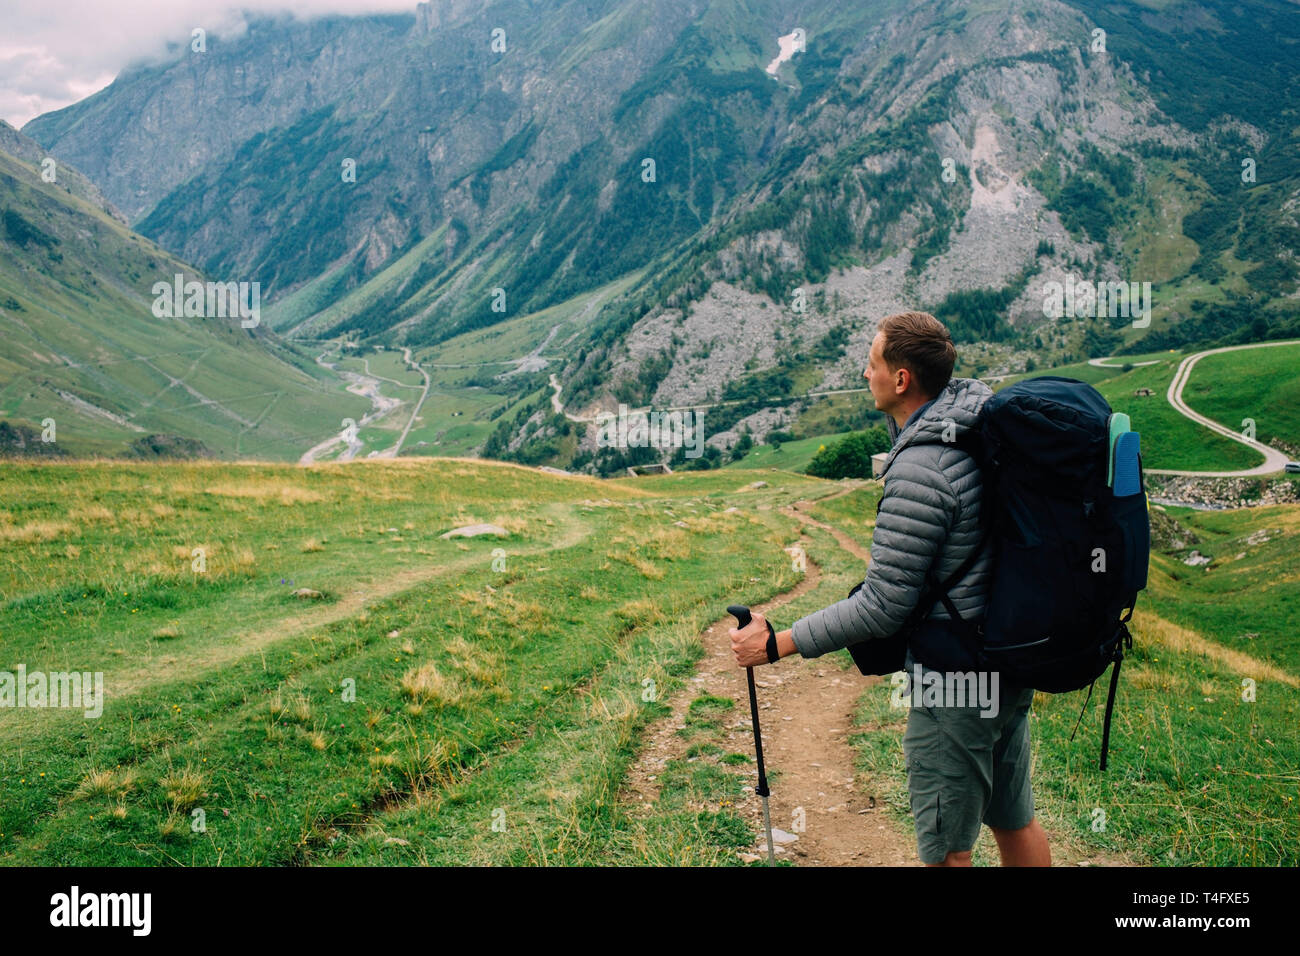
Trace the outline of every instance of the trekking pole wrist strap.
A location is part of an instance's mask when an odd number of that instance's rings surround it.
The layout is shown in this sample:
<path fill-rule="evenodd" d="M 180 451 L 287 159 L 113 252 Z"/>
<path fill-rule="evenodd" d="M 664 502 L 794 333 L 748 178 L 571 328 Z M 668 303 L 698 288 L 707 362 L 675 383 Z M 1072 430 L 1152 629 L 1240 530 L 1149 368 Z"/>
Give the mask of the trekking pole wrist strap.
<path fill-rule="evenodd" d="M 769 635 L 766 645 L 767 658 L 769 663 L 775 663 L 779 658 L 779 654 L 777 646 L 776 633 L 770 621 L 766 621 Z"/>

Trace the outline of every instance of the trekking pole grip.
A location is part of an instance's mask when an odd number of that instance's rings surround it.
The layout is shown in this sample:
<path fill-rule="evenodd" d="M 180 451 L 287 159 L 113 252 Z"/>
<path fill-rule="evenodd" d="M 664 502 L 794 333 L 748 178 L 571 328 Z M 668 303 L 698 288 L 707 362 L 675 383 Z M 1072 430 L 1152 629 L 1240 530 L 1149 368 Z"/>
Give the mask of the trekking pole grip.
<path fill-rule="evenodd" d="M 739 605 L 732 605 L 727 607 L 727 612 L 737 618 L 738 622 L 738 628 L 743 629 L 751 623 L 752 618 L 750 610 L 747 606 Z"/>
<path fill-rule="evenodd" d="M 762 797 L 767 797 L 770 793 L 767 785 L 762 750 L 755 685 L 752 666 L 746 669 L 756 753 L 759 780 L 755 793 Z M 737 618 L 739 630 L 746 627 L 753 621 L 749 607 L 741 605 L 732 605 L 726 610 Z"/>

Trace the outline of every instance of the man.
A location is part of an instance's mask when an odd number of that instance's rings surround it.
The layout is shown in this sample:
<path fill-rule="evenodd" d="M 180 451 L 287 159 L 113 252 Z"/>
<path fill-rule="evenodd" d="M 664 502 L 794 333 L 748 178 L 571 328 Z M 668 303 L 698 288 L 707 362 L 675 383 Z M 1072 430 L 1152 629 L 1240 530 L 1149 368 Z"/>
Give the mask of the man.
<path fill-rule="evenodd" d="M 894 635 L 920 602 L 928 569 L 941 581 L 954 573 L 983 539 L 979 525 L 983 489 L 979 467 L 956 443 L 957 433 L 975 424 L 977 413 L 993 391 L 977 380 L 951 378 L 957 355 L 947 328 L 929 313 L 910 311 L 886 317 L 879 325 L 864 373 L 878 409 L 886 414 L 893 445 L 884 470 L 884 489 L 872 541 L 871 558 L 863 585 L 855 594 L 775 634 L 777 655 L 813 658 L 858 642 Z M 996 707 L 971 706 L 964 696 L 910 709 L 903 745 L 920 858 L 927 865 L 967 866 L 982 822 L 992 828 L 1004 865 L 1050 865 L 1050 851 L 1044 831 L 1035 819 L 1029 776 L 1030 752 L 1027 715 L 1034 691 L 1001 681 L 995 692 Z M 919 664 L 925 685 L 954 686 L 946 675 L 972 674 L 980 669 L 965 634 L 938 599 L 920 626 L 909 636 L 906 669 L 909 678 Z M 981 619 L 987 597 L 990 556 L 984 552 L 948 593 L 954 607 L 965 622 Z M 730 630 L 737 663 L 743 667 L 767 664 L 768 623 L 756 612 L 749 627 Z M 983 674 L 987 684 L 995 686 L 997 674 Z"/>

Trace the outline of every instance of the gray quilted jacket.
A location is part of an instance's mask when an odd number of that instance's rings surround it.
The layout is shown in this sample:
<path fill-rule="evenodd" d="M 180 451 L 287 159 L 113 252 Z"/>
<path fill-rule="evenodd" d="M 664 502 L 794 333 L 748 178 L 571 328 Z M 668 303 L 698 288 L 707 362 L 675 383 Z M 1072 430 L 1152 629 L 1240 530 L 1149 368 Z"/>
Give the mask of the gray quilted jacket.
<path fill-rule="evenodd" d="M 894 442 L 885 465 L 883 494 L 870 549 L 870 560 L 862 588 L 852 596 L 793 623 L 792 638 L 801 656 L 811 658 L 866 640 L 894 635 L 917 604 L 927 571 L 938 556 L 936 575 L 940 580 L 953 573 L 980 542 L 978 523 L 983 489 L 980 472 L 972 457 L 952 444 L 952 437 L 974 424 L 979 409 L 994 392 L 977 379 L 953 378 L 927 409 L 900 432 L 891 416 L 886 419 Z M 982 615 L 988 590 L 991 559 L 987 552 L 948 593 L 964 620 Z M 936 602 L 928 617 L 932 619 L 950 619 L 942 602 Z"/>

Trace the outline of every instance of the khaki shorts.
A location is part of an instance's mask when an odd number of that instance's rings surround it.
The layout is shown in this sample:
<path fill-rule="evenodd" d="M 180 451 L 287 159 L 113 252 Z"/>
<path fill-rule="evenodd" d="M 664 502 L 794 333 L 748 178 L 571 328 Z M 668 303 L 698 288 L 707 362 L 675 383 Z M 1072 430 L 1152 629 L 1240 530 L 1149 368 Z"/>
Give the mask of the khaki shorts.
<path fill-rule="evenodd" d="M 948 853 L 972 850 L 982 823 L 999 829 L 1016 830 L 1028 825 L 1035 816 L 1030 780 L 1030 745 L 1028 715 L 1034 690 L 1005 686 L 1000 688 L 998 709 L 995 716 L 982 716 L 980 707 L 911 706 L 903 742 L 909 790 L 921 862 L 930 864 L 943 863 Z"/>

